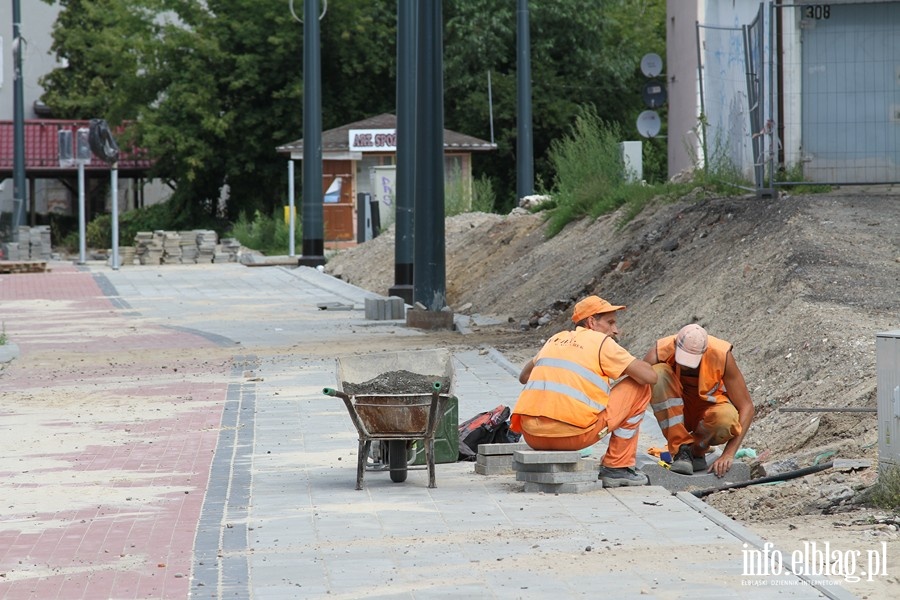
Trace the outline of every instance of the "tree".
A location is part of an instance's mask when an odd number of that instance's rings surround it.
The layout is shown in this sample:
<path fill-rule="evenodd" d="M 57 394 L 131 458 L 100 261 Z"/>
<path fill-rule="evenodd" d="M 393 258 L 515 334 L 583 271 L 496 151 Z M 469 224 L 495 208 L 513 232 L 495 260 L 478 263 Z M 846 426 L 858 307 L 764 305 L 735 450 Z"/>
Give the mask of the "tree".
<path fill-rule="evenodd" d="M 283 0 L 59 0 L 63 8 L 54 29 L 54 50 L 67 64 L 44 77 L 44 103 L 63 118 L 106 118 L 112 126 L 128 123 L 124 142 L 137 144 L 155 159 L 154 175 L 173 182 L 175 206 L 185 227 L 202 218 L 221 215 L 233 221 L 241 212 L 270 214 L 282 204 L 286 186 L 285 160 L 274 148 L 302 136 L 302 27 Z M 554 177 L 546 157 L 551 141 L 565 134 L 580 106 L 594 104 L 600 117 L 609 122 L 632 121 L 640 109 L 640 55 L 662 47 L 665 5 L 662 0 L 530 0 L 531 24 L 535 169 L 547 185 Z M 515 201 L 516 74 L 515 4 L 512 0 L 444 0 L 445 127 L 486 139 L 489 131 L 486 72 L 492 71 L 497 152 L 477 157 L 476 175 L 487 174 L 496 183 L 504 209 Z M 320 24 L 323 124 L 325 129 L 396 109 L 396 0 L 331 0 Z M 224 190 L 228 198 L 223 215 L 218 208 Z"/>
<path fill-rule="evenodd" d="M 664 48 L 665 4 L 662 0 L 620 0 L 601 2 L 594 0 L 529 0 L 531 49 L 534 157 L 536 177 L 549 187 L 554 177 L 546 155 L 552 141 L 563 136 L 574 122 L 580 106 L 594 105 L 603 121 L 624 123 L 633 132 L 633 118 L 641 109 L 640 91 L 643 78 L 639 71 L 640 57 L 649 50 L 661 53 Z M 515 200 L 515 156 L 517 131 L 516 40 L 516 3 L 510 0 L 492 0 L 476 3 L 465 0 L 445 0 L 445 109 L 447 126 L 482 138 L 489 125 L 487 71 L 491 71 L 494 126 L 498 151 L 494 157 L 479 158 L 475 165 L 499 185 L 499 196 L 507 209 Z"/>
<path fill-rule="evenodd" d="M 62 0 L 63 9 L 54 28 L 54 52 L 68 64 L 43 78 L 44 100 L 59 117 L 84 119 L 102 116 L 114 125 L 128 123 L 126 137 L 156 159 L 153 175 L 175 182 L 175 202 L 186 222 L 217 213 L 218 201 L 227 185 L 226 218 L 235 219 L 239 213 L 260 209 L 268 214 L 283 203 L 286 158 L 277 154 L 275 147 L 302 136 L 302 25 L 294 19 L 284 1 L 269 0 Z M 393 17 L 388 0 L 332 2 L 323 26 L 323 102 L 326 127 L 342 124 L 349 113 L 360 118 L 393 107 Z"/>

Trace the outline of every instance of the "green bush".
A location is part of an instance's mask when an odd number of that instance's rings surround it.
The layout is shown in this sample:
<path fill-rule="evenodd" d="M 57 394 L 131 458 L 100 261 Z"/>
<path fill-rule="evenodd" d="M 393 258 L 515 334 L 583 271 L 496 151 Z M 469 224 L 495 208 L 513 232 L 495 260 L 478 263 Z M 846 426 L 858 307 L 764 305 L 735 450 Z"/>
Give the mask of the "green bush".
<path fill-rule="evenodd" d="M 553 200 L 549 214 L 547 233 L 551 237 L 561 231 L 570 221 L 589 216 L 594 217 L 612 212 L 624 205 L 629 205 L 624 217 L 628 220 L 640 212 L 649 201 L 667 190 L 665 185 L 649 186 L 642 182 L 632 182 L 627 180 L 620 147 L 621 129 L 615 124 L 606 123 L 601 120 L 592 106 L 580 110 L 570 134 L 561 140 L 554 141 L 551 145 L 549 157 L 556 174 L 553 188 L 550 194 Z"/>
<path fill-rule="evenodd" d="M 496 193 L 494 190 L 493 183 L 489 177 L 483 175 L 473 181 L 473 193 L 472 210 L 478 212 L 492 212 L 496 204 Z"/>
<path fill-rule="evenodd" d="M 290 226 L 277 211 L 272 217 L 268 217 L 258 210 L 254 212 L 252 220 L 248 219 L 245 213 L 241 214 L 226 237 L 234 237 L 244 246 L 260 252 L 266 255 L 276 255 L 287 254 L 289 250 L 290 232 Z M 295 219 L 295 246 L 302 246 L 302 230 L 299 219 Z"/>
<path fill-rule="evenodd" d="M 187 216 L 176 211 L 170 200 L 143 208 L 128 211 L 119 215 L 119 246 L 132 246 L 137 232 L 149 232 L 161 230 L 172 231 L 199 229 L 211 229 L 219 233 L 226 228 L 223 222 L 209 218 L 200 223 L 193 217 Z M 110 214 L 102 214 L 87 223 L 85 229 L 85 243 L 88 248 L 109 249 L 112 245 L 112 218 Z M 60 243 L 67 250 L 73 252 L 78 250 L 78 230 L 66 234 Z"/>

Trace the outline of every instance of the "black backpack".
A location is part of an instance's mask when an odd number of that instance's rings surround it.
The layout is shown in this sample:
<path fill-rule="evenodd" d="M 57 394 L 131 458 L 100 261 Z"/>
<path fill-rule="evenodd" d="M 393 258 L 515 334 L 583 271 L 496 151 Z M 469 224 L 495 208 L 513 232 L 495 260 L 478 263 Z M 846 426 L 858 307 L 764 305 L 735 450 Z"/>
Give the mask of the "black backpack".
<path fill-rule="evenodd" d="M 459 425 L 459 461 L 475 461 L 479 444 L 502 443 L 514 443 L 518 441 L 520 436 L 509 430 L 509 418 L 512 410 L 504 405 L 499 405 L 490 411 L 481 412 Z"/>

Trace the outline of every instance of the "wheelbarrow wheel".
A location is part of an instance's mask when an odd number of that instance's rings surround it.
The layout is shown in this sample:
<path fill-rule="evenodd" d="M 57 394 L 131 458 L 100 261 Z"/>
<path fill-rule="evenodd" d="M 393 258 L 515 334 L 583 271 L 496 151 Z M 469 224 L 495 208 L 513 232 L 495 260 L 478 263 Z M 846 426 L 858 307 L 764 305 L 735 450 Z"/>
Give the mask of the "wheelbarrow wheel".
<path fill-rule="evenodd" d="M 407 461 L 406 440 L 392 440 L 388 442 L 388 457 L 390 472 L 390 477 L 393 482 L 398 483 L 406 481 L 408 473 L 407 466 Z"/>

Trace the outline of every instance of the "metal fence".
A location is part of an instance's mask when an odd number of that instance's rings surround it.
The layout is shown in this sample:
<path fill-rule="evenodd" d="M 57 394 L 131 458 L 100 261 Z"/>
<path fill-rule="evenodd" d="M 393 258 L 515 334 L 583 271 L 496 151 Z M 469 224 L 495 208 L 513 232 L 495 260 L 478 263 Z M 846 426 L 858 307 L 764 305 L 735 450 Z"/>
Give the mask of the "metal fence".
<path fill-rule="evenodd" d="M 834 4 L 803 2 L 791 4 L 761 3 L 753 19 L 726 27 L 696 23 L 704 156 L 707 166 L 732 168 L 751 181 L 759 194 L 767 194 L 777 187 L 812 183 L 832 185 L 900 183 L 900 2 L 850 1 Z"/>

